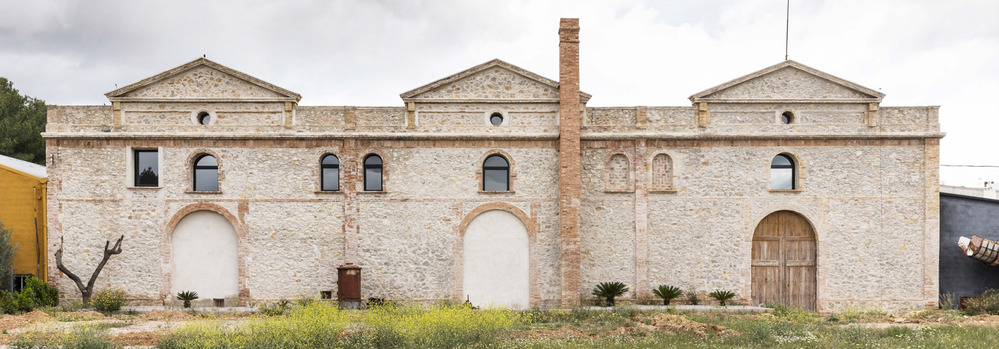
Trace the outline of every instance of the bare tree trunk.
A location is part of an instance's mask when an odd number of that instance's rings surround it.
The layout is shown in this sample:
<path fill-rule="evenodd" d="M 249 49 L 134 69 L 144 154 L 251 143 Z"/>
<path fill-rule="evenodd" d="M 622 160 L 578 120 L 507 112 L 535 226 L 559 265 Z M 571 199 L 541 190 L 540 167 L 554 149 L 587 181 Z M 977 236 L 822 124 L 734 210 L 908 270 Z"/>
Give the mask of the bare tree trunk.
<path fill-rule="evenodd" d="M 110 241 L 106 241 L 102 260 L 98 265 L 93 273 L 86 286 L 84 286 L 80 278 L 69 270 L 62 262 L 63 248 L 63 239 L 60 237 L 60 247 L 55 253 L 55 257 L 58 269 L 74 281 L 81 293 L 83 303 L 89 306 L 94 284 L 98 276 L 109 259 L 113 255 L 122 253 L 121 245 L 123 238 L 123 234 L 109 250 Z"/>

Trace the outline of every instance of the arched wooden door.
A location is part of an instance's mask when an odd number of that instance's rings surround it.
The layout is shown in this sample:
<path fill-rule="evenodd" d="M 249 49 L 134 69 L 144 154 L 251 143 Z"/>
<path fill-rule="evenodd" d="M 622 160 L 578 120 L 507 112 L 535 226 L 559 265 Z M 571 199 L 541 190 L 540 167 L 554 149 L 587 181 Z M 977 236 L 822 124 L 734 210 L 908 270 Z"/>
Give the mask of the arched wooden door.
<path fill-rule="evenodd" d="M 754 305 L 769 302 L 777 302 L 810 310 L 816 310 L 816 242 L 814 230 L 809 222 L 800 214 L 790 211 L 777 211 L 765 217 L 755 229 L 752 244 L 752 297 Z"/>

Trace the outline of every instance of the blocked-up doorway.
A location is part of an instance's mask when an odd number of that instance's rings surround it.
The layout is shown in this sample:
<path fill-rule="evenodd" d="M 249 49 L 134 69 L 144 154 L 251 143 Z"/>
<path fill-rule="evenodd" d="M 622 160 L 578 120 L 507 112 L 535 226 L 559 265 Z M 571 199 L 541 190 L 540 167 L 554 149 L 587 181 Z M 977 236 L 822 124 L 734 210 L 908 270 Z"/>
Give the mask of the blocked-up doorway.
<path fill-rule="evenodd" d="M 172 295 L 182 291 L 196 291 L 201 299 L 233 298 L 238 296 L 238 258 L 237 237 L 235 229 L 225 217 L 217 213 L 209 211 L 197 211 L 187 215 L 177 223 L 172 236 Z"/>
<path fill-rule="evenodd" d="M 530 280 L 529 235 L 526 227 L 517 216 L 503 210 L 492 210 L 481 213 L 470 222 L 465 231 L 463 245 L 463 295 L 475 306 L 499 306 L 522 310 L 530 306 Z"/>

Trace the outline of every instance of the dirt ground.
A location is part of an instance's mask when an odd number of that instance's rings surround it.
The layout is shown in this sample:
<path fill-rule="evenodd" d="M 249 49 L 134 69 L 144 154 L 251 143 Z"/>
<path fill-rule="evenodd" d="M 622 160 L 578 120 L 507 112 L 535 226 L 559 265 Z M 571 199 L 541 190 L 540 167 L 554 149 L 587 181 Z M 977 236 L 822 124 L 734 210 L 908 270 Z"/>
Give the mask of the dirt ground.
<path fill-rule="evenodd" d="M 127 315 L 123 314 L 107 315 L 92 311 L 70 312 L 60 312 L 54 317 L 40 310 L 20 315 L 3 315 L 0 319 L 0 345 L 8 345 L 18 336 L 30 333 L 65 333 L 81 326 L 98 326 L 107 328 L 107 333 L 116 344 L 127 346 L 151 346 L 156 344 L 165 333 L 182 326 L 188 322 L 207 319 L 226 320 L 234 325 L 255 317 L 244 313 L 234 314 L 202 314 L 197 316 L 184 311 L 156 309 L 139 315 Z"/>

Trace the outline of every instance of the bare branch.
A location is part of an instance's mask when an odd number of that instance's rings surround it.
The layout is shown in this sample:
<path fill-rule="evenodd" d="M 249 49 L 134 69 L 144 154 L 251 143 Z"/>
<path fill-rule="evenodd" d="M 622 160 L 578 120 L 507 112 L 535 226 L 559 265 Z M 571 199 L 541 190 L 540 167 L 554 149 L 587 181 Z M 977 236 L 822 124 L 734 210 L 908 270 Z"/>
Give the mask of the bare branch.
<path fill-rule="evenodd" d="M 80 278 L 69 270 L 62 262 L 64 238 L 60 236 L 60 245 L 59 249 L 55 253 L 55 257 L 57 265 L 57 268 L 75 282 L 78 288 L 82 291 L 84 290 L 84 286 Z"/>
<path fill-rule="evenodd" d="M 93 290 L 93 286 L 98 276 L 109 259 L 113 255 L 118 254 L 122 252 L 121 247 L 122 240 L 124 236 L 122 235 L 116 242 L 112 249 L 108 249 L 109 241 L 106 241 L 102 260 L 101 261 L 96 268 L 89 281 L 87 285 L 88 290 Z"/>
<path fill-rule="evenodd" d="M 65 267 L 62 261 L 63 249 L 63 237 L 60 238 L 60 248 L 56 251 L 55 256 L 58 269 L 75 282 L 81 293 L 82 300 L 85 304 L 89 304 L 91 295 L 93 291 L 93 287 L 96 280 L 103 268 L 112 255 L 120 254 L 122 251 L 121 246 L 124 235 L 121 235 L 114 245 L 109 250 L 110 241 L 106 241 L 102 259 L 96 268 L 86 286 L 84 286 L 80 278 Z"/>

